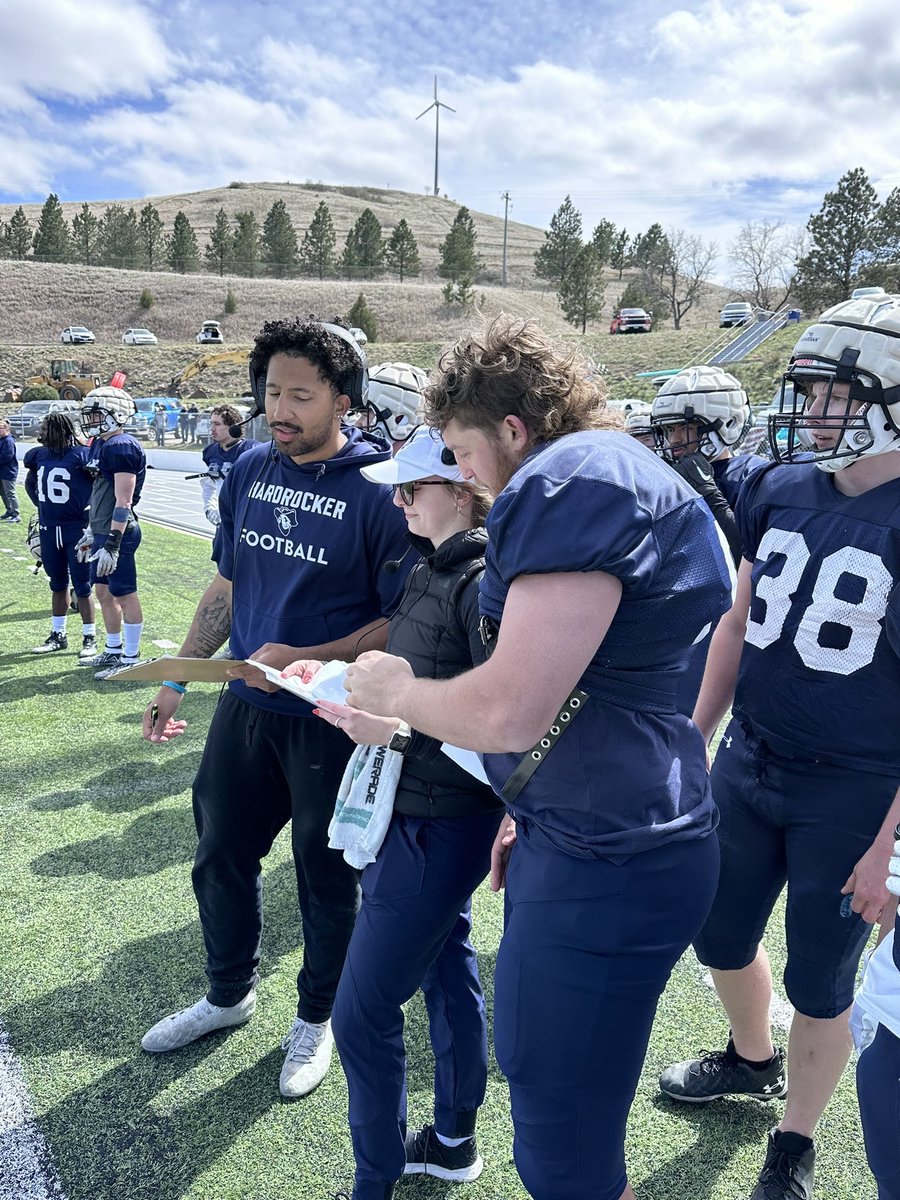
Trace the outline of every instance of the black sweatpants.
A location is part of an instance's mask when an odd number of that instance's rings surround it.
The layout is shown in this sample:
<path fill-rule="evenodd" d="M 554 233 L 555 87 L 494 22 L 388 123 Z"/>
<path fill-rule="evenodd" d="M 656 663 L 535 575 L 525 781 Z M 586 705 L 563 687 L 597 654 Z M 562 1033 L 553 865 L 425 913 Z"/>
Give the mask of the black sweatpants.
<path fill-rule="evenodd" d="M 225 692 L 216 709 L 193 788 L 193 809 L 199 840 L 192 878 L 207 950 L 208 1001 L 219 1006 L 233 1006 L 256 984 L 263 924 L 261 863 L 285 823 L 292 820 L 292 843 L 304 943 L 304 962 L 298 976 L 298 1016 L 316 1023 L 328 1020 L 359 904 L 358 873 L 345 862 L 341 853 L 327 848 L 327 830 L 342 775 L 353 748 L 346 736 L 321 719 L 289 716 L 260 709 Z"/>

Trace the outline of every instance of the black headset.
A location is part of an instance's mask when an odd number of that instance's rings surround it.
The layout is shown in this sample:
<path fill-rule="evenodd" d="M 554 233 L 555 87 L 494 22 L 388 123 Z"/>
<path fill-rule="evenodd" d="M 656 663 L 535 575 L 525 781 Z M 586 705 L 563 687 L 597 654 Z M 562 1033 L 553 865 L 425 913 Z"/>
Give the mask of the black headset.
<path fill-rule="evenodd" d="M 348 330 L 338 325 L 326 322 L 314 322 L 327 332 L 338 337 L 352 347 L 357 357 L 357 365 L 349 370 L 339 382 L 341 394 L 346 394 L 350 400 L 350 412 L 361 412 L 366 408 L 368 385 L 368 363 L 365 351 Z M 263 414 L 265 409 L 266 368 L 254 368 L 252 361 L 249 369 L 251 390 L 256 408 L 251 418 Z"/>

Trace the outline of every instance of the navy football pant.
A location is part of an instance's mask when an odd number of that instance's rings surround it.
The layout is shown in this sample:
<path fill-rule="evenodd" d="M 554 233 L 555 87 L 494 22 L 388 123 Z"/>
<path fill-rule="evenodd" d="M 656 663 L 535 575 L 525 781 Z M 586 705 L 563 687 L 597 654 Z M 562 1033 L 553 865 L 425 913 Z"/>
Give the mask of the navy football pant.
<path fill-rule="evenodd" d="M 515 1135 L 514 1158 L 524 1186 L 536 1200 L 617 1200 L 626 1186 L 624 1147 L 626 1122 L 644 1060 L 657 1004 L 673 967 L 705 919 L 716 888 L 719 849 L 714 833 L 698 840 L 666 843 L 616 864 L 605 859 L 578 859 L 553 847 L 534 826 L 520 828 L 507 873 L 509 919 L 497 959 L 494 1006 L 495 1046 L 498 1063 L 509 1081 Z"/>
<path fill-rule="evenodd" d="M 878 1200 L 900 1200 L 900 1039 L 884 1025 L 879 1025 L 874 1041 L 860 1056 L 857 1066 L 857 1086 L 868 1164 L 878 1184 Z"/>
<path fill-rule="evenodd" d="M 473 1135 L 477 1111 L 484 1098 L 487 1076 L 487 1034 L 484 999 L 471 940 L 471 894 L 488 873 L 491 847 L 503 813 L 495 811 L 455 818 L 419 818 L 395 814 L 375 862 L 362 875 L 363 900 L 336 997 L 333 1018 L 335 1040 L 348 1081 L 350 1125 L 356 1163 L 355 1199 L 382 1200 L 386 1185 L 401 1178 L 405 1164 L 406 1100 L 406 1065 L 402 1006 L 421 986 L 425 999 L 435 1063 L 435 1128 L 447 1138 Z"/>
<path fill-rule="evenodd" d="M 710 915 L 694 946 L 701 963 L 719 970 L 742 969 L 754 959 L 777 898 L 787 882 L 786 935 L 788 953 L 784 979 L 787 996 L 798 1012 L 815 1019 L 830 1019 L 843 1013 L 852 1003 L 857 965 L 871 928 L 857 914 L 841 917 L 841 890 L 855 866 L 870 847 L 896 794 L 898 779 L 852 771 L 836 766 L 779 757 L 732 719 L 719 746 L 711 777 L 714 798 L 720 813 L 718 835 L 722 857 L 720 884 Z"/>
<path fill-rule="evenodd" d="M 193 788 L 193 809 L 199 840 L 192 877 L 206 946 L 210 1003 L 233 1006 L 257 983 L 263 925 L 261 859 L 267 855 L 278 833 L 290 821 L 305 957 L 298 976 L 299 1016 L 316 1024 L 328 1020 L 358 906 L 358 873 L 345 862 L 341 853 L 327 848 L 327 832 L 341 778 L 353 747 L 345 735 L 317 717 L 303 718 L 259 709 L 225 691 L 216 709 Z"/>
<path fill-rule="evenodd" d="M 70 578 L 76 596 L 83 599 L 91 593 L 90 564 L 86 562 L 79 562 L 74 548 L 83 534 L 83 523 L 40 525 L 40 538 L 41 560 L 48 577 L 51 592 L 63 592 L 67 590 Z"/>
<path fill-rule="evenodd" d="M 106 584 L 111 595 L 118 597 L 129 595 L 137 591 L 137 579 L 135 554 L 142 540 L 141 526 L 136 522 L 124 535 L 121 542 L 118 559 L 115 570 L 107 576 L 98 577 L 96 573 L 96 563 L 90 563 L 92 584 Z M 105 545 L 108 534 L 95 535 L 91 553 L 96 553 Z"/>

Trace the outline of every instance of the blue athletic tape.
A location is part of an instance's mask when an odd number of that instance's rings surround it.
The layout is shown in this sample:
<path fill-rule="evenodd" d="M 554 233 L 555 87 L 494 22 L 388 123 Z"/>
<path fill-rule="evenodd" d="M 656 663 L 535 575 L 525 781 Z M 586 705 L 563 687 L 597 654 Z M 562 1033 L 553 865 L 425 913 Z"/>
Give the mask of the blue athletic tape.
<path fill-rule="evenodd" d="M 162 686 L 172 689 L 181 694 L 186 693 L 187 689 L 184 685 L 171 681 L 162 681 Z"/>

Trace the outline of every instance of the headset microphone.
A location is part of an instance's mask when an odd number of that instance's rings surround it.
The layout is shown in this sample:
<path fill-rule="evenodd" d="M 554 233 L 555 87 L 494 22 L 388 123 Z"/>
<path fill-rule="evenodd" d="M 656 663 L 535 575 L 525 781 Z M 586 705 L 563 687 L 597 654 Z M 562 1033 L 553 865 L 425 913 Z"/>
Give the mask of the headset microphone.
<path fill-rule="evenodd" d="M 255 410 L 249 417 L 235 424 L 229 426 L 229 437 L 236 440 L 242 436 L 243 431 L 243 427 L 249 424 L 259 415 L 259 411 Z"/>
<path fill-rule="evenodd" d="M 386 561 L 382 567 L 383 572 L 390 575 L 397 573 L 403 561 L 414 548 L 411 544 L 399 559 Z"/>

